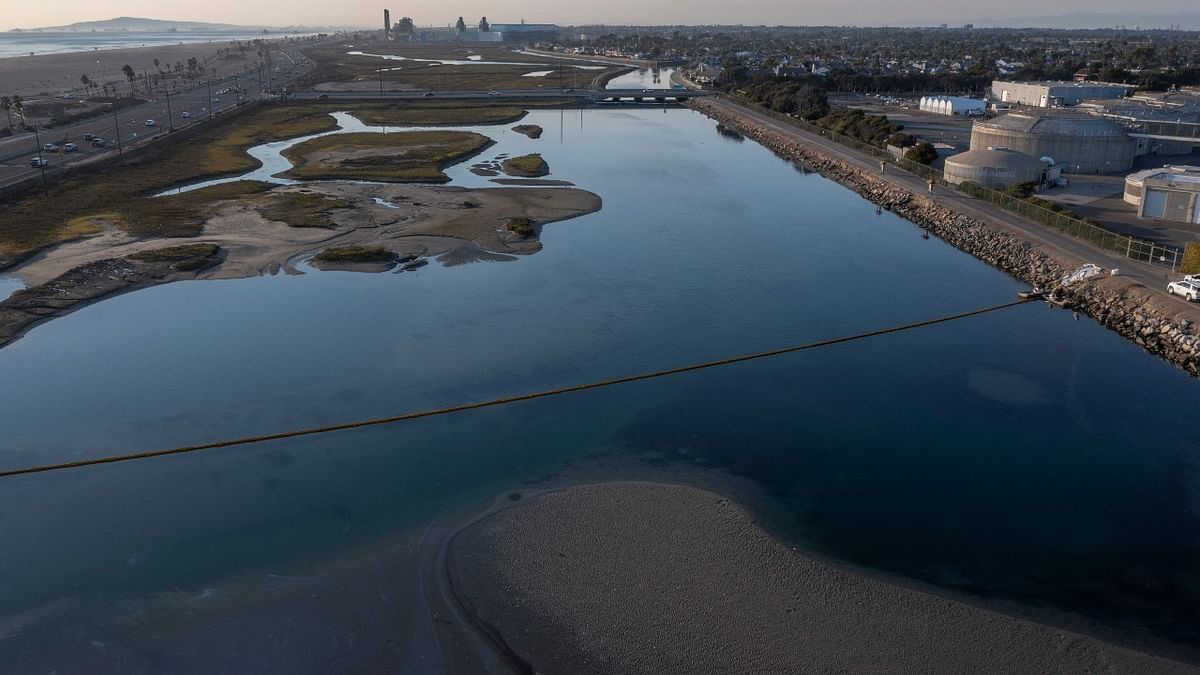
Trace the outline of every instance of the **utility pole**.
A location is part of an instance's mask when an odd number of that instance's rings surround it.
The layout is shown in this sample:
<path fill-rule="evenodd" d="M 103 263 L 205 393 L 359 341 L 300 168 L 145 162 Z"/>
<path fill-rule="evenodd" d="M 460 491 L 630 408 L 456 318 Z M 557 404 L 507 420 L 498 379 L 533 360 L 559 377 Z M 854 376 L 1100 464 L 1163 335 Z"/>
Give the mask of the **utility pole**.
<path fill-rule="evenodd" d="M 383 100 L 384 94 L 383 66 L 381 65 L 378 70 L 379 76 L 379 88 L 381 101 Z"/>
<path fill-rule="evenodd" d="M 169 133 L 174 132 L 173 123 L 173 114 L 171 109 L 169 92 L 164 89 L 164 94 L 166 98 L 166 102 L 168 115 L 168 119 Z"/>
<path fill-rule="evenodd" d="M 113 106 L 114 130 L 119 152 L 119 156 L 123 156 L 123 150 L 120 137 L 119 122 L 116 111 L 116 105 L 114 101 Z"/>
<path fill-rule="evenodd" d="M 48 190 L 45 172 L 45 161 L 42 155 L 42 146 L 40 143 L 40 136 L 36 125 L 34 126 L 35 136 L 35 140 L 38 157 L 38 163 L 41 174 L 44 195 L 48 194 Z"/>
<path fill-rule="evenodd" d="M 208 107 L 207 105 L 208 115 L 208 119 L 211 120 L 212 118 L 213 109 L 211 91 L 211 80 L 206 80 Z"/>

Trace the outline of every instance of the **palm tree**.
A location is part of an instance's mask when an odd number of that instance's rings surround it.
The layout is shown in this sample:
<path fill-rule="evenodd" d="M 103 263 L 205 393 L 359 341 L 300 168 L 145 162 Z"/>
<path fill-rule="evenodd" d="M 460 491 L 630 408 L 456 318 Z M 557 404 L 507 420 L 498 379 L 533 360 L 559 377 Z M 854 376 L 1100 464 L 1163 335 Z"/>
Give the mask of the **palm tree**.
<path fill-rule="evenodd" d="M 11 128 L 12 124 L 11 111 L 13 107 L 12 99 L 8 96 L 2 96 L 0 99 L 0 109 L 3 109 L 7 116 L 8 122 L 8 127 Z"/>
<path fill-rule="evenodd" d="M 23 108 L 24 104 L 23 101 L 19 95 L 13 95 L 11 98 L 11 105 L 21 119 L 22 127 L 25 123 Z"/>
<path fill-rule="evenodd" d="M 130 85 L 131 96 L 134 91 L 134 85 L 136 77 L 136 73 L 135 72 L 130 65 L 127 64 L 122 67 L 122 71 Z"/>

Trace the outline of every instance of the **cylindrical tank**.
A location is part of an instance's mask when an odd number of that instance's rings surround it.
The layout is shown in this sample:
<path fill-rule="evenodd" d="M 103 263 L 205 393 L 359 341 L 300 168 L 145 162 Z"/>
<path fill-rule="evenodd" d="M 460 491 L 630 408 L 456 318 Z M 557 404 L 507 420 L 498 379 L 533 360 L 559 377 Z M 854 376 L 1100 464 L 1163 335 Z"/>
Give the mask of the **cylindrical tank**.
<path fill-rule="evenodd" d="M 1050 156 L 1063 164 L 1067 173 L 1111 173 L 1127 171 L 1132 165 L 1137 144 L 1118 123 L 1099 117 L 1072 117 L 1018 114 L 1013 113 L 986 121 L 977 122 L 972 129 L 971 148 L 1004 147 L 1035 157 Z"/>
<path fill-rule="evenodd" d="M 1042 161 L 1032 156 L 1006 148 L 985 148 L 972 150 L 949 157 L 945 161 L 944 177 L 949 183 L 956 184 L 968 181 L 988 187 L 1002 189 L 1018 183 L 1027 182 L 1041 183 L 1048 167 Z"/>

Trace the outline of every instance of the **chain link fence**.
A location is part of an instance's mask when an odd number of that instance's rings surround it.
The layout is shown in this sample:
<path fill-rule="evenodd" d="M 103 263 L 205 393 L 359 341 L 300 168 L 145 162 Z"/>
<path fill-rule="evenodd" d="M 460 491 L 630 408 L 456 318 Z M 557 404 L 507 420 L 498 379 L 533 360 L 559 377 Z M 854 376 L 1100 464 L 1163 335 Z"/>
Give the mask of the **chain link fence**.
<path fill-rule="evenodd" d="M 1043 207 L 1007 193 L 974 183 L 953 184 L 946 181 L 942 171 L 904 158 L 898 158 L 882 148 L 848 137 L 802 119 L 774 111 L 736 96 L 738 103 L 764 115 L 826 138 L 867 155 L 899 167 L 912 174 L 988 202 L 1032 221 L 1085 241 L 1099 248 L 1133 260 L 1177 271 L 1182 261 L 1182 253 L 1180 249 L 1114 232 L 1094 223 Z"/>

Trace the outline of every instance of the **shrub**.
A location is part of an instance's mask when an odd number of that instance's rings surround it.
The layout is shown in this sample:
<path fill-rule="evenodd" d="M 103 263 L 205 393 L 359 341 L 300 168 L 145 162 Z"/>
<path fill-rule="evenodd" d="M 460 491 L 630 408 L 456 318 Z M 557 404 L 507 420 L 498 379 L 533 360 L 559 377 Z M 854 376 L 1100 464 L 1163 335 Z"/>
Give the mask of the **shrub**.
<path fill-rule="evenodd" d="M 534 233 L 534 228 L 528 217 L 515 217 L 509 219 L 506 225 L 506 229 L 522 237 L 528 237 Z"/>
<path fill-rule="evenodd" d="M 937 150 L 930 144 L 926 142 L 917 143 L 917 144 L 907 151 L 904 156 L 905 158 L 923 165 L 928 165 L 938 158 Z"/>
<path fill-rule="evenodd" d="M 1011 185 L 1006 191 L 1007 194 L 1023 199 L 1031 197 L 1034 193 L 1037 187 L 1035 182 L 1027 181 Z"/>
<path fill-rule="evenodd" d="M 1200 244 L 1193 242 L 1187 242 L 1184 251 L 1180 271 L 1184 274 L 1200 274 Z"/>

